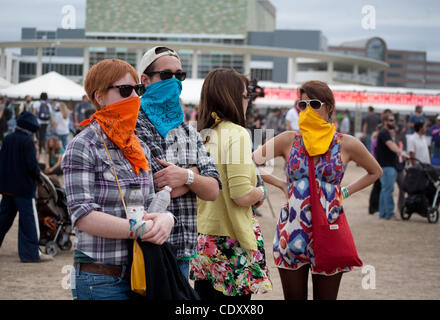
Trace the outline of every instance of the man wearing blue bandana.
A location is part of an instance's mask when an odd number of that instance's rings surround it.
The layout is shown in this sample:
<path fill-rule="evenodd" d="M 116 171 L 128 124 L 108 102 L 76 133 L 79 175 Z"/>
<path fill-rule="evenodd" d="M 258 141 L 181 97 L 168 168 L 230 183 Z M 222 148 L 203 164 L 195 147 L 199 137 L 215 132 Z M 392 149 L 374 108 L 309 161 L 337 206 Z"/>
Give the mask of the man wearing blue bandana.
<path fill-rule="evenodd" d="M 203 145 L 200 135 L 195 128 L 184 122 L 184 115 L 180 101 L 180 96 L 182 89 L 182 82 L 187 75 L 182 70 L 180 58 L 174 50 L 164 47 L 154 47 L 146 52 L 141 60 L 138 72 L 142 82 L 146 87 L 146 91 L 141 98 L 141 106 L 136 127 L 136 135 L 147 144 L 151 152 L 151 156 L 148 160 L 153 173 L 156 192 L 167 186 L 172 188 L 172 197 L 170 205 L 167 210 L 173 213 L 178 220 L 168 240 L 175 247 L 179 266 L 187 280 L 189 275 L 189 260 L 196 255 L 197 228 L 196 224 L 197 208 L 197 197 L 207 201 L 215 201 L 222 185 L 220 177 L 212 158 Z"/>

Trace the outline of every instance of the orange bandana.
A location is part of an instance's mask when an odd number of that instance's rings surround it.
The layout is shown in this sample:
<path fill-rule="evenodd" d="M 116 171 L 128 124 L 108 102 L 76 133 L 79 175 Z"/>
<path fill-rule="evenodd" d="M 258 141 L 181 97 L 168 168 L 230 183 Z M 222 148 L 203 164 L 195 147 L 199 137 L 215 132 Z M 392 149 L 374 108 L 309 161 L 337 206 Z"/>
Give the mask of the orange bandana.
<path fill-rule="evenodd" d="M 134 132 L 140 107 L 140 97 L 133 97 L 105 107 L 94 113 L 92 117 L 83 121 L 78 125 L 82 126 L 86 126 L 96 119 L 102 129 L 110 140 L 122 151 L 124 156 L 131 164 L 134 171 L 138 175 L 141 168 L 148 171 L 151 170 L 148 164 L 147 160 L 140 143 Z"/>

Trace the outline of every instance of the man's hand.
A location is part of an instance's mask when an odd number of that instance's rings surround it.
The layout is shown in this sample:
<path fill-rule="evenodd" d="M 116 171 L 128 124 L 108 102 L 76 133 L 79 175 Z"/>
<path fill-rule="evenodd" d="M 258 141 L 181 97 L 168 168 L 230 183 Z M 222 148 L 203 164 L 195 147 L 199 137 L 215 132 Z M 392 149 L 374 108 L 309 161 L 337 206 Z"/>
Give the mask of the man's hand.
<path fill-rule="evenodd" d="M 144 215 L 143 220 L 153 220 L 153 227 L 147 232 L 142 236 L 141 240 L 153 243 L 159 245 L 163 244 L 168 238 L 174 225 L 174 218 L 169 215 L 170 214 L 164 213 L 151 213 Z"/>
<path fill-rule="evenodd" d="M 153 177 L 155 185 L 159 188 L 163 188 L 165 186 L 170 186 L 173 190 L 178 187 L 184 186 L 188 179 L 188 174 L 187 169 L 181 168 L 173 164 L 163 160 L 156 158 L 158 163 L 165 167 L 165 168 L 155 173 Z"/>
<path fill-rule="evenodd" d="M 190 191 L 189 187 L 185 185 L 184 186 L 178 187 L 173 189 L 170 195 L 172 199 L 173 198 L 176 198 L 181 196 L 185 194 Z"/>

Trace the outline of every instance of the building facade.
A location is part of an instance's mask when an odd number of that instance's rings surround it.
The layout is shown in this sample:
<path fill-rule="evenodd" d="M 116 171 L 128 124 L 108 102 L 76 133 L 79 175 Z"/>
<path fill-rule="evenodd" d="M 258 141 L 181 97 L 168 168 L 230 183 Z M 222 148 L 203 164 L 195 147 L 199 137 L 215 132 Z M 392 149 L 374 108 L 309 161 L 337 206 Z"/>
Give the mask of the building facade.
<path fill-rule="evenodd" d="M 329 46 L 329 51 L 331 52 L 362 57 L 367 57 L 385 62 L 389 64 L 389 68 L 378 75 L 377 80 L 377 85 L 381 86 L 435 89 L 440 88 L 440 62 L 428 61 L 424 51 L 415 51 L 388 49 L 384 40 L 378 37 L 349 42 L 345 42 L 338 46 Z"/>
<path fill-rule="evenodd" d="M 82 81 L 83 71 L 83 50 L 80 48 L 62 48 L 53 46 L 42 49 L 40 57 L 36 48 L 21 48 L 21 57 L 19 65 L 19 82 L 29 80 L 39 75 L 36 68 L 39 58 L 42 62 L 42 74 L 55 71 L 78 82 Z M 55 30 L 38 30 L 35 28 L 22 28 L 21 36 L 22 40 L 46 40 L 69 39 L 85 39 L 85 29 L 66 29 L 58 28 Z"/>
<path fill-rule="evenodd" d="M 122 2 L 115 0 L 88 0 L 86 14 L 86 38 L 92 40 L 124 40 L 203 43 L 226 44 L 240 46 L 246 44 L 246 36 L 249 31 L 273 31 L 275 27 L 276 10 L 269 0 L 225 0 L 221 1 L 199 0 L 183 0 L 179 1 L 169 0 L 156 1 L 152 0 L 130 0 Z M 234 68 L 239 72 L 244 73 L 244 56 L 240 54 L 234 54 L 230 52 L 206 52 L 187 50 L 178 50 L 182 60 L 183 67 L 187 72 L 187 76 L 191 78 L 205 78 L 209 71 L 218 67 Z M 90 60 L 91 65 L 105 58 L 118 57 L 136 66 L 138 52 L 123 47 L 115 48 L 96 47 L 90 49 Z"/>
<path fill-rule="evenodd" d="M 88 0 L 86 10 L 86 29 L 74 29 L 38 30 L 34 28 L 22 28 L 22 42 L 0 43 L 1 59 L 9 61 L 4 55 L 4 48 L 17 47 L 21 49 L 19 80 L 23 81 L 53 70 L 80 83 L 90 67 L 103 59 L 118 58 L 128 62 L 137 68 L 144 52 L 155 45 L 166 45 L 178 51 L 188 78 L 203 79 L 212 69 L 220 67 L 233 68 L 253 79 L 284 83 L 301 83 L 309 80 L 318 79 L 333 84 L 347 84 L 376 85 L 388 66 L 379 59 L 359 55 L 339 54 L 328 50 L 326 37 L 318 30 L 275 30 L 276 10 L 269 0 L 226 0 L 222 1 L 200 0 L 159 1 L 153 0 L 128 0 L 123 2 L 114 0 Z M 0 74 L 11 73 L 0 68 Z"/>

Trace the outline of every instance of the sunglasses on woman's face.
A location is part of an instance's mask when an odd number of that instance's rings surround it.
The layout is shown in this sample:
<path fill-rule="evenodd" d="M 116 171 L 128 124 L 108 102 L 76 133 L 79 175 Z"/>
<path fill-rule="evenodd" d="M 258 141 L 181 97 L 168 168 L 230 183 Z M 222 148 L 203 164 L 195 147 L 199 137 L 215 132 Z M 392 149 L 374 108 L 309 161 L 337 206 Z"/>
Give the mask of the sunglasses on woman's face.
<path fill-rule="evenodd" d="M 186 79 L 186 72 L 176 72 L 174 73 L 170 71 L 154 71 L 146 73 L 149 77 L 151 77 L 155 74 L 159 74 L 161 79 L 162 80 L 164 80 L 171 79 L 174 75 L 178 80 L 183 81 Z"/>
<path fill-rule="evenodd" d="M 308 105 L 312 108 L 316 110 L 320 109 L 321 107 L 324 103 L 319 100 L 315 99 L 311 99 L 313 100 L 299 100 L 297 103 L 298 108 L 302 111 L 306 109 Z"/>
<path fill-rule="evenodd" d="M 133 86 L 131 85 L 117 85 L 108 87 L 108 89 L 114 88 L 118 88 L 119 89 L 119 93 L 121 97 L 125 98 L 129 97 L 132 93 L 133 90 L 135 90 L 135 92 L 138 96 L 142 96 L 145 92 L 145 86 L 142 84 L 137 84 Z"/>

